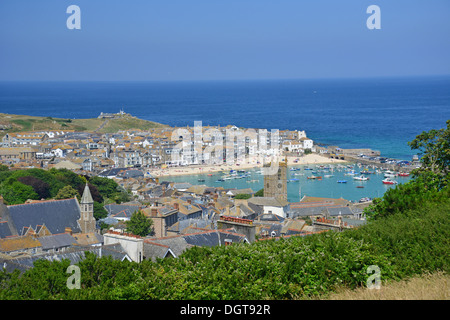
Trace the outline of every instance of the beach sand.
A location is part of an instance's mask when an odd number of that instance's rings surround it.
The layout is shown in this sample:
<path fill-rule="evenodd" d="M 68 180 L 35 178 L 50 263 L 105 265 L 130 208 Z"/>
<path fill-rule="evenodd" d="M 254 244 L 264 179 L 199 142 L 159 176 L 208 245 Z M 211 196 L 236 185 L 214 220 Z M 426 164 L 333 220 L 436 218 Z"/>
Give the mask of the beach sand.
<path fill-rule="evenodd" d="M 152 170 L 148 172 L 154 177 L 174 176 L 185 175 L 203 174 L 218 172 L 226 170 L 244 170 L 262 167 L 262 163 L 257 161 L 262 159 L 261 158 L 255 157 L 248 157 L 242 163 L 236 162 L 231 165 L 225 163 L 218 165 L 198 165 L 186 166 L 170 167 L 161 169 Z M 297 165 L 312 165 L 331 164 L 346 163 L 347 161 L 329 158 L 318 154 L 310 154 L 298 157 L 288 157 L 288 166 Z M 295 162 L 296 158 L 299 161 Z"/>

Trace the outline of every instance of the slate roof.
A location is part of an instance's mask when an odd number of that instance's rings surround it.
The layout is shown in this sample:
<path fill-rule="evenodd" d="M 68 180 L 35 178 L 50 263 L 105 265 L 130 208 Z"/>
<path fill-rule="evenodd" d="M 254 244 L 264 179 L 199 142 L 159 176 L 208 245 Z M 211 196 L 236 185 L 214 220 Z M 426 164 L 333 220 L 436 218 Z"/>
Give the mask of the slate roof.
<path fill-rule="evenodd" d="M 73 236 L 69 234 L 65 233 L 61 234 L 57 234 L 48 236 L 39 237 L 38 240 L 42 245 L 42 249 L 45 250 L 55 249 L 59 248 L 68 247 L 74 245 L 78 244 L 77 243 Z"/>
<path fill-rule="evenodd" d="M 3 238 L 11 236 L 12 234 L 7 222 L 5 221 L 0 221 L 0 239 Z"/>
<path fill-rule="evenodd" d="M 70 227 L 74 233 L 82 232 L 77 221 L 80 217 L 80 209 L 77 200 L 74 198 L 72 199 L 45 201 L 26 204 L 8 206 L 8 210 L 12 221 L 18 231 L 19 235 L 23 232 L 24 228 L 30 226 L 35 230 L 37 225 L 45 225 L 52 234 L 64 233 L 66 227 Z"/>
<path fill-rule="evenodd" d="M 122 171 L 128 170 L 125 168 L 113 168 L 111 169 L 105 170 L 98 174 L 100 175 L 97 176 L 101 177 L 116 176 Z"/>
<path fill-rule="evenodd" d="M 181 236 L 175 236 L 173 237 L 156 238 L 147 240 L 144 241 L 144 251 L 145 249 L 146 243 L 154 243 L 162 245 L 164 245 L 170 248 L 175 255 L 177 257 L 182 254 L 185 250 L 193 246 L 193 245 L 188 244 L 186 240 Z"/>
<path fill-rule="evenodd" d="M 0 270 L 4 269 L 6 272 L 11 273 L 15 270 L 19 270 L 20 272 L 24 272 L 31 268 L 31 267 L 17 263 L 8 258 L 9 259 L 4 259 L 0 258 Z"/>
<path fill-rule="evenodd" d="M 110 256 L 115 260 L 119 260 L 130 259 L 120 244 L 112 244 L 108 245 L 93 247 L 82 247 L 69 249 L 62 253 L 47 253 L 26 257 L 15 258 L 6 260 L 7 259 L 0 259 L 0 268 L 5 267 L 8 272 L 12 272 L 15 268 L 24 271 L 33 267 L 36 260 L 45 259 L 49 261 L 61 261 L 67 258 L 73 265 L 84 259 L 86 256 L 85 252 L 93 252 L 97 257 Z"/>
<path fill-rule="evenodd" d="M 339 207 L 327 208 L 327 214 L 330 216 L 334 216 L 343 215 L 341 216 L 348 215 L 353 215 L 353 213 L 351 209 L 349 207 L 345 206 L 343 207 Z"/>
<path fill-rule="evenodd" d="M 133 169 L 129 169 L 119 175 L 122 176 L 125 178 L 134 178 L 143 177 L 144 175 L 144 173 L 140 170 Z"/>
<path fill-rule="evenodd" d="M 226 239 L 232 240 L 233 243 L 240 243 L 244 241 L 245 237 L 243 234 L 238 234 L 233 232 L 222 230 L 213 230 L 199 233 L 189 234 L 183 236 L 188 244 L 196 246 L 204 246 L 211 247 L 215 246 L 224 245 Z"/>
<path fill-rule="evenodd" d="M 248 198 L 248 202 L 258 206 L 266 206 L 283 207 L 289 205 L 289 202 L 284 200 L 273 198 L 275 197 L 253 197 L 249 199 Z"/>
<path fill-rule="evenodd" d="M 233 243 L 240 243 L 247 241 L 245 235 L 232 232 L 235 229 L 227 229 L 225 230 L 216 230 L 206 231 L 189 234 L 159 238 L 152 238 L 144 240 L 144 251 L 147 244 L 157 244 L 167 246 L 175 255 L 177 257 L 183 253 L 187 249 L 194 246 L 203 246 L 210 247 L 224 245 L 226 241 L 230 241 Z M 148 257 L 151 256 L 150 251 L 144 256 Z M 151 250 L 150 246 L 147 250 Z"/>
<path fill-rule="evenodd" d="M 89 203 L 94 203 L 89 187 L 87 183 L 86 184 L 83 193 L 80 203 L 86 204 Z"/>
<path fill-rule="evenodd" d="M 143 250 L 143 254 L 146 259 L 150 259 L 155 262 L 157 258 L 176 257 L 176 256 L 173 252 L 168 245 L 165 245 L 148 241 L 150 242 L 144 242 Z"/>
<path fill-rule="evenodd" d="M 176 189 L 180 190 L 189 189 L 192 185 L 189 183 L 175 183 L 173 187 Z"/>
<path fill-rule="evenodd" d="M 119 218 L 130 218 L 133 213 L 141 208 L 141 206 L 137 205 L 133 205 L 113 204 L 109 204 L 104 206 L 105 209 L 108 213 L 108 217 Z"/>
<path fill-rule="evenodd" d="M 327 208 L 326 206 L 322 206 L 304 207 L 292 207 L 291 205 L 290 210 L 290 216 L 294 217 L 301 216 L 305 216 L 320 215 L 326 212 Z"/>

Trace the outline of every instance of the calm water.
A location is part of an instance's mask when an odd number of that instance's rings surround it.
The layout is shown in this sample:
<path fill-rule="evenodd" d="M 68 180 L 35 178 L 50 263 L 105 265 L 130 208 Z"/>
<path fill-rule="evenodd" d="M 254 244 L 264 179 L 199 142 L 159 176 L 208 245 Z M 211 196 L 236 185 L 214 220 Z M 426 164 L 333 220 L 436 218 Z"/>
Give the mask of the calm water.
<path fill-rule="evenodd" d="M 336 165 L 334 170 L 316 169 L 316 165 L 297 165 L 288 168 L 288 180 L 295 180 L 287 183 L 288 195 L 288 201 L 293 202 L 299 201 L 300 197 L 300 191 L 302 196 L 306 195 L 320 197 L 339 198 L 341 197 L 347 200 L 358 201 L 364 197 L 374 198 L 382 196 L 386 190 L 394 186 L 381 183 L 384 178 L 384 173 L 365 174 L 370 179 L 366 181 L 357 181 L 352 178 L 356 176 L 361 176 L 360 171 L 364 169 L 352 164 L 352 168 L 338 169 Z M 203 184 L 209 186 L 244 189 L 245 188 L 250 188 L 255 192 L 263 188 L 264 176 L 259 173 L 260 169 L 245 170 L 250 173 L 250 177 L 221 181 L 216 181 L 228 173 L 215 173 L 210 176 L 206 174 L 166 177 L 159 180 L 178 182 L 188 182 L 194 185 L 199 185 Z M 392 179 L 402 183 L 409 181 L 411 177 L 397 177 Z M 318 176 L 323 176 L 321 180 L 306 178 L 313 175 Z M 347 174 L 353 169 L 356 175 L 351 175 Z M 300 170 L 292 171 L 291 168 L 299 168 Z M 347 183 L 337 183 L 343 180 L 347 181 Z M 198 179 L 204 179 L 204 182 L 199 182 Z M 306 167 L 315 170 L 305 170 Z M 325 175 L 333 175 L 326 178 Z M 357 186 L 363 186 L 363 188 L 357 188 Z M 369 168 L 369 171 L 376 171 Z"/>
<path fill-rule="evenodd" d="M 67 118 L 85 118 L 96 117 L 102 112 L 118 112 L 121 108 L 137 117 L 174 126 L 193 126 L 195 121 L 202 121 L 204 125 L 234 125 L 250 128 L 305 130 L 309 137 L 321 143 L 349 148 L 355 147 L 379 150 L 386 156 L 410 160 L 414 153 L 406 144 L 423 131 L 445 127 L 445 120 L 450 119 L 450 77 L 429 78 L 408 78 L 340 80 L 232 81 L 208 82 L 0 82 L 0 112 Z"/>
<path fill-rule="evenodd" d="M 95 118 L 102 112 L 117 112 L 121 109 L 137 117 L 174 126 L 193 126 L 195 121 L 202 121 L 204 125 L 233 125 L 250 128 L 305 130 L 308 136 L 317 142 L 348 148 L 370 148 L 381 151 L 384 156 L 410 160 L 415 153 L 406 144 L 423 131 L 445 127 L 445 121 L 450 118 L 450 77 L 428 77 L 424 78 L 406 78 L 339 80 L 218 81 L 212 82 L 0 82 L 0 112 L 66 118 Z M 335 177 L 318 181 L 308 180 L 303 176 L 294 176 L 300 181 L 289 183 L 288 194 L 290 201 L 297 201 L 300 187 L 303 194 L 327 197 L 343 197 L 350 200 L 358 200 L 362 197 L 380 197 L 388 187 L 381 183 L 382 176 L 371 175 L 371 180 L 364 183 L 364 188 L 356 188 L 357 182 L 342 172 L 335 172 Z M 216 183 L 217 177 L 204 177 L 206 185 L 221 185 L 225 187 L 251 188 L 256 191 L 262 188 L 262 176 L 250 178 L 259 182 L 246 183 L 244 179 Z M 177 177 L 172 181 L 188 181 L 199 185 L 198 177 Z M 349 180 L 347 184 L 338 184 L 336 180 L 345 178 Z M 398 178 L 402 182 L 408 178 Z"/>

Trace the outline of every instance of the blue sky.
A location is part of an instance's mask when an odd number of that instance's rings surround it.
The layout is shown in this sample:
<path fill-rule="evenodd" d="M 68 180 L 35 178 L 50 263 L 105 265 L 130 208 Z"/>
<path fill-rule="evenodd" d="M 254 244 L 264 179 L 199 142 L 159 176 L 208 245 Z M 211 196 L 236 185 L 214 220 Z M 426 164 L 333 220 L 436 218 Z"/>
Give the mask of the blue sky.
<path fill-rule="evenodd" d="M 430 75 L 450 75 L 450 0 L 307 0 L 132 0 L 128 1 L 72 0 L 0 0 L 0 80 L 207 80 L 331 78 Z M 66 27 L 67 7 L 74 4 L 81 8 L 81 30 L 70 30 Z M 374 4 L 381 8 L 381 30 L 370 30 L 366 27 L 367 7 Z"/>

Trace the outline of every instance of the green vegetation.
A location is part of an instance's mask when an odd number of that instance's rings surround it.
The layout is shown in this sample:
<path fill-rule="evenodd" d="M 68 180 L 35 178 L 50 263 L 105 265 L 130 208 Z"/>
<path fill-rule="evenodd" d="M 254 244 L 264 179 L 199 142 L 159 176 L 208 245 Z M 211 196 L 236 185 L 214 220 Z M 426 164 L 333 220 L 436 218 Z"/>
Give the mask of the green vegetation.
<path fill-rule="evenodd" d="M 108 178 L 80 176 L 67 169 L 49 169 L 51 170 L 35 169 L 20 170 L 10 171 L 6 166 L 0 167 L 0 193 L 7 205 L 21 204 L 28 200 L 55 199 L 66 199 L 76 197 L 80 200 L 87 181 L 94 201 L 94 217 L 98 220 L 107 216 L 107 212 L 104 208 L 104 203 L 111 203 L 129 201 L 130 197 L 128 193 L 115 182 Z"/>
<path fill-rule="evenodd" d="M 263 197 L 264 195 L 264 188 L 263 188 L 259 190 L 253 195 L 256 197 Z"/>
<path fill-rule="evenodd" d="M 165 125 L 150 121 L 140 119 L 127 115 L 120 118 L 107 120 L 95 118 L 91 119 L 64 119 L 49 117 L 39 117 L 23 115 L 4 114 L 0 112 L 0 117 L 2 125 L 10 125 L 10 129 L 0 131 L 0 137 L 7 133 L 25 131 L 52 130 L 59 130 L 92 131 L 97 131 L 101 133 L 113 133 L 119 130 L 126 130 L 137 129 L 146 130 L 165 126 Z"/>
<path fill-rule="evenodd" d="M 127 231 L 132 233 L 133 234 L 144 237 L 148 235 L 149 235 L 152 230 L 153 221 L 146 216 L 144 214 L 141 210 L 137 210 L 139 211 L 134 212 L 130 218 L 130 220 L 126 222 Z"/>
<path fill-rule="evenodd" d="M 81 289 L 70 290 L 66 287 L 68 260 L 49 262 L 45 260 L 36 262 L 34 268 L 21 274 L 18 270 L 12 273 L 0 272 L 0 299 L 228 299 L 232 300 L 277 299 L 305 299 L 324 296 L 343 286 L 352 289 L 365 286 L 369 276 L 366 269 L 373 264 L 380 267 L 382 281 L 391 281 L 405 279 L 426 273 L 449 272 L 450 232 L 449 224 L 450 212 L 450 200 L 447 181 L 449 176 L 441 174 L 446 168 L 437 171 L 425 165 L 406 186 L 398 186 L 367 210 L 371 218 L 368 224 L 356 229 L 339 232 L 330 231 L 310 236 L 263 240 L 250 244 L 236 244 L 218 247 L 193 247 L 177 258 L 153 261 L 145 260 L 141 263 L 115 261 L 110 257 L 99 258 L 92 254 L 87 254 L 87 258 L 77 264 L 81 271 Z M 429 175 L 430 171 L 437 176 Z"/>
<path fill-rule="evenodd" d="M 80 196 L 77 190 L 76 190 L 70 185 L 68 185 L 60 189 L 55 197 L 56 200 L 73 198 L 75 197 L 80 198 Z"/>
<path fill-rule="evenodd" d="M 68 276 L 65 272 L 70 263 L 67 259 L 61 262 L 41 261 L 21 276 L 18 271 L 11 274 L 0 273 L 0 299 L 285 299 L 310 298 L 329 293 L 338 287 L 356 288 L 365 285 L 368 277 L 367 266 L 376 265 L 381 269 L 382 280 L 397 280 L 426 272 L 440 270 L 448 273 L 449 261 L 449 224 L 450 201 L 440 204 L 430 204 L 419 209 L 376 220 L 361 228 L 340 233 L 332 231 L 312 236 L 275 240 L 266 240 L 250 244 L 240 244 L 211 248 L 192 248 L 176 259 L 166 259 L 155 262 L 147 260 L 137 263 L 115 261 L 108 257 L 99 258 L 92 254 L 78 264 L 81 270 L 81 290 L 70 290 L 65 286 Z"/>
<path fill-rule="evenodd" d="M 399 185 L 395 188 L 389 190 L 384 194 L 382 198 L 374 199 L 373 205 L 365 210 L 366 215 L 371 219 L 389 216 L 395 213 L 417 208 L 428 202 L 433 202 L 438 203 L 450 198 L 450 187 L 448 183 L 450 179 L 450 119 L 446 123 L 448 128 L 437 130 L 432 130 L 428 132 L 423 132 L 409 143 L 412 149 L 420 151 L 422 167 L 413 171 L 413 179 L 407 183 Z"/>
<path fill-rule="evenodd" d="M 252 196 L 249 194 L 235 194 L 237 195 L 233 198 L 236 199 L 250 199 Z"/>

